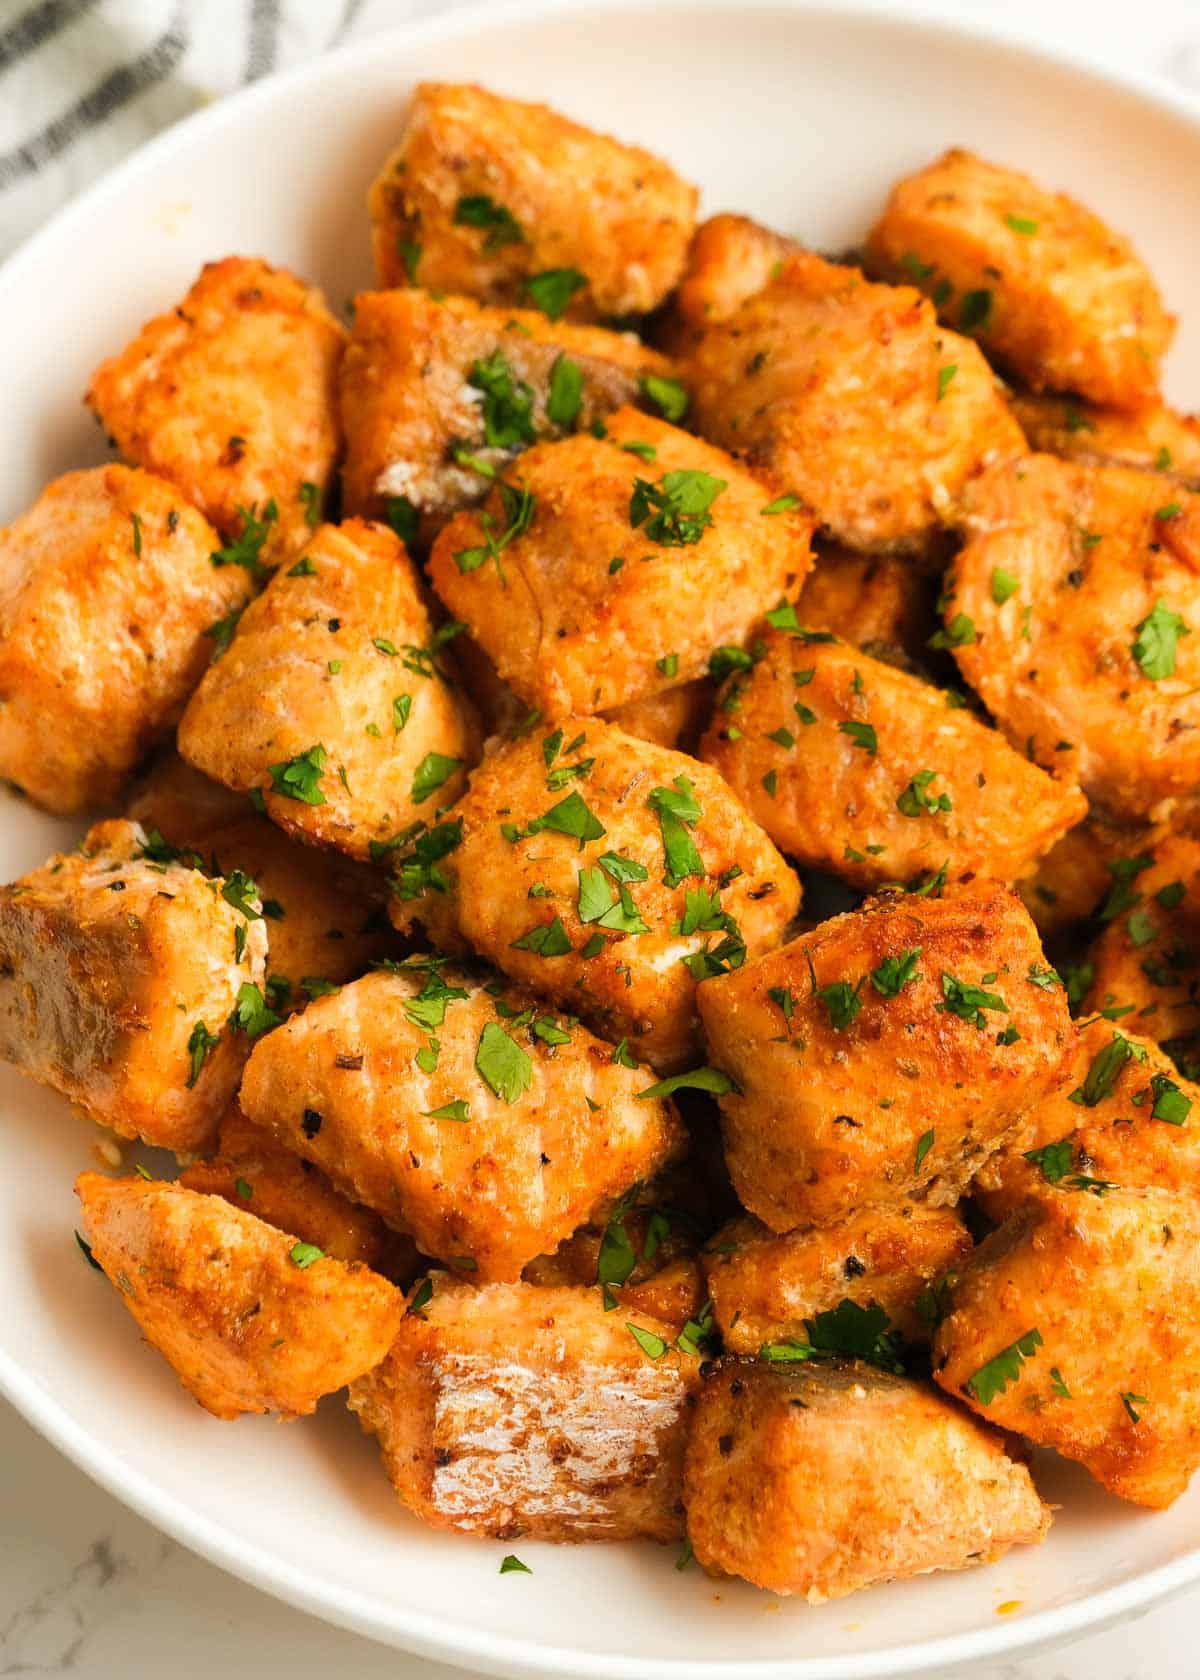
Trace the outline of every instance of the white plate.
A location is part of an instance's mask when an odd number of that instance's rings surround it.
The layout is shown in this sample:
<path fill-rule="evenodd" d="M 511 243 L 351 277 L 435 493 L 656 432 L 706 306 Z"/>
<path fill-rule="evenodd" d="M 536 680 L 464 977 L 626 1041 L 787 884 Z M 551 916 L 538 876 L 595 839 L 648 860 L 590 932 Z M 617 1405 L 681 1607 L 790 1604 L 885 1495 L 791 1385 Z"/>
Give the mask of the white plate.
<path fill-rule="evenodd" d="M 231 252 L 260 254 L 321 282 L 337 306 L 370 281 L 364 189 L 396 136 L 406 91 L 419 76 L 477 80 L 517 95 L 547 99 L 578 118 L 656 149 L 704 187 L 706 210 L 742 209 L 824 248 L 843 247 L 862 235 L 893 177 L 960 142 L 1072 190 L 1136 239 L 1177 310 L 1192 308 L 1171 358 L 1170 388 L 1180 402 L 1200 398 L 1200 306 L 1192 306 L 1200 192 L 1200 120 L 1171 95 L 968 30 L 814 5 L 617 4 L 497 6 L 376 38 L 222 104 L 169 132 L 72 207 L 0 271 L 0 337 L 5 409 L 0 521 L 24 507 L 53 473 L 102 458 L 98 430 L 79 402 L 92 366 L 183 290 L 203 261 Z M 403 1515 L 368 1443 L 335 1397 L 310 1422 L 217 1424 L 188 1400 L 165 1365 L 141 1345 L 117 1297 L 85 1268 L 72 1242 L 74 1174 L 89 1161 L 93 1136 L 56 1097 L 0 1069 L 5 1146 L 0 1186 L 0 1386 L 31 1421 L 96 1479 L 185 1544 L 300 1607 L 413 1651 L 506 1675 L 606 1676 L 618 1680 L 857 1680 L 920 1672 L 1068 1636 L 1200 1576 L 1200 1485 L 1166 1514 L 1150 1516 L 1107 1498 L 1070 1466 L 1038 1466 L 1042 1493 L 1064 1504 L 1048 1544 L 988 1568 L 885 1588 L 815 1610 L 673 1568 L 674 1551 L 648 1545 L 580 1548 L 519 1545 L 533 1575 L 497 1575 L 504 1546 L 426 1531 Z M 73 832 L 12 801 L 3 806 L 0 876 L 12 878 Z"/>

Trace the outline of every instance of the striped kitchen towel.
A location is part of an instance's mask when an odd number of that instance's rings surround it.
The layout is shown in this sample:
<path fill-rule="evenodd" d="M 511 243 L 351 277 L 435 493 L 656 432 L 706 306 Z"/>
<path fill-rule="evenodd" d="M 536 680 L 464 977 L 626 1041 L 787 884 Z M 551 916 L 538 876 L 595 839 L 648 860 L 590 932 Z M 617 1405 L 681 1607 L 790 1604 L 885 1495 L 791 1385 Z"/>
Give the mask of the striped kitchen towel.
<path fill-rule="evenodd" d="M 343 40 L 452 6 L 457 0 L 0 0 L 0 258 L 59 206 L 160 129 L 239 86 L 312 57 Z"/>

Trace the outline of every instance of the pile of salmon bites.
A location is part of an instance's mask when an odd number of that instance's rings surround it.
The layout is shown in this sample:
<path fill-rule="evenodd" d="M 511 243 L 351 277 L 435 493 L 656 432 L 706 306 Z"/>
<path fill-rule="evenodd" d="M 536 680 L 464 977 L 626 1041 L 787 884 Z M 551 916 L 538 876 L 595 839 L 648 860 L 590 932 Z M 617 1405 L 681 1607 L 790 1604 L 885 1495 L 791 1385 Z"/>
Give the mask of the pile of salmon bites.
<path fill-rule="evenodd" d="M 61 477 L 0 535 L 0 774 L 49 812 L 120 812 L 0 893 L 0 1053 L 116 1135 L 175 1153 L 178 1176 L 83 1172 L 81 1244 L 192 1395 L 214 1415 L 303 1415 L 342 1389 L 407 1508 L 432 1525 L 500 1539 L 682 1541 L 703 1568 L 817 1602 L 884 1580 L 987 1561 L 1048 1531 L 1026 1448 L 1052 1448 L 1136 1505 L 1170 1505 L 1200 1460 L 1200 428 L 1162 405 L 1157 386 L 1173 323 L 1130 244 L 1073 201 L 961 150 L 900 181 L 855 260 L 833 261 L 736 215 L 695 224 L 696 191 L 647 153 L 471 86 L 423 85 L 370 197 L 380 289 L 358 296 L 347 332 L 310 285 L 257 259 L 225 258 L 93 376 L 88 399 L 121 461 Z"/>

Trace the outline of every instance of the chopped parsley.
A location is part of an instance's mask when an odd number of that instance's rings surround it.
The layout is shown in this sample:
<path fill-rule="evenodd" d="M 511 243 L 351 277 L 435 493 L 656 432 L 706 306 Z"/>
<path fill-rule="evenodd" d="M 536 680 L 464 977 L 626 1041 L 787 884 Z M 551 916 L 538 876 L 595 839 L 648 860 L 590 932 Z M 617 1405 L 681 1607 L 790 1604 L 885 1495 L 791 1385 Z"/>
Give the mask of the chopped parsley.
<path fill-rule="evenodd" d="M 689 404 L 689 395 L 685 387 L 679 380 L 650 373 L 641 379 L 641 388 L 644 394 L 658 408 L 664 419 L 673 424 L 677 424 L 685 417 Z"/>
<path fill-rule="evenodd" d="M 928 640 L 928 645 L 935 649 L 947 649 L 974 644 L 976 640 L 976 629 L 973 621 L 966 613 L 958 612 L 944 628 L 934 633 Z"/>
<path fill-rule="evenodd" d="M 936 1006 L 937 1011 L 951 1013 L 974 1025 L 980 1031 L 986 1026 L 984 1011 L 1008 1013 L 1008 1006 L 1001 996 L 960 980 L 944 971 L 941 976 L 943 1001 Z"/>
<path fill-rule="evenodd" d="M 1157 1073 L 1151 1077 L 1151 1092 L 1154 1100 L 1151 1112 L 1151 1118 L 1181 1127 L 1186 1121 L 1193 1103 L 1183 1092 L 1177 1083 L 1165 1074 Z"/>
<path fill-rule="evenodd" d="M 416 768 L 413 777 L 410 796 L 413 804 L 418 805 L 422 803 L 445 784 L 448 779 L 460 768 L 464 760 L 431 751 L 425 755 Z"/>
<path fill-rule="evenodd" d="M 495 534 L 493 515 L 489 510 L 479 515 L 485 538 L 485 543 L 453 553 L 454 562 L 460 573 L 467 574 L 481 568 L 489 558 L 494 559 L 501 582 L 507 583 L 500 555 L 514 541 L 528 530 L 537 504 L 533 495 L 525 486 L 515 487 L 500 480 L 496 486 L 501 502 L 505 524 L 499 535 Z"/>
<path fill-rule="evenodd" d="M 625 1326 L 646 1356 L 653 1361 L 658 1361 L 667 1353 L 669 1345 L 665 1340 L 653 1332 L 646 1330 L 631 1322 L 627 1322 Z"/>
<path fill-rule="evenodd" d="M 706 872 L 705 865 L 688 830 L 695 827 L 701 819 L 702 812 L 694 797 L 693 783 L 687 776 L 674 777 L 674 788 L 655 787 L 645 802 L 658 816 L 666 866 L 666 883 L 673 887 L 688 877 L 704 878 Z"/>
<path fill-rule="evenodd" d="M 464 1099 L 456 1099 L 436 1109 L 422 1112 L 423 1117 L 460 1123 L 469 1123 L 470 1117 L 469 1106 Z"/>
<path fill-rule="evenodd" d="M 982 330 L 989 325 L 993 308 L 993 294 L 990 289 L 982 288 L 967 291 L 962 296 L 959 312 L 959 328 L 965 333 L 974 333 Z"/>
<path fill-rule="evenodd" d="M 547 419 L 556 426 L 564 430 L 573 426 L 578 418 L 582 404 L 583 374 L 579 365 L 564 354 L 560 354 L 552 366 L 545 408 Z"/>
<path fill-rule="evenodd" d="M 1068 1101 L 1091 1108 L 1112 1095 L 1116 1081 L 1126 1064 L 1132 1060 L 1146 1062 L 1147 1050 L 1127 1039 L 1120 1031 L 1114 1030 L 1111 1042 L 1094 1057 L 1082 1086 L 1070 1093 Z"/>
<path fill-rule="evenodd" d="M 875 990 L 881 995 L 887 997 L 895 997 L 917 977 L 916 968 L 924 947 L 916 947 L 904 951 L 898 956 L 889 956 L 871 972 L 870 979 Z"/>
<path fill-rule="evenodd" d="M 251 1042 L 281 1024 L 282 1017 L 269 1007 L 259 986 L 252 982 L 243 982 L 236 995 L 235 1006 L 229 1018 L 230 1026 L 243 1032 Z"/>
<path fill-rule="evenodd" d="M 943 792 L 932 796 L 927 791 L 929 784 L 940 773 L 932 769 L 923 769 L 914 775 L 908 785 L 896 800 L 897 809 L 906 817 L 914 818 L 953 810 L 948 793 Z"/>
<path fill-rule="evenodd" d="M 935 1139 L 934 1129 L 930 1128 L 919 1138 L 915 1149 L 914 1168 L 914 1174 L 919 1174 L 923 1163 L 934 1143 Z"/>
<path fill-rule="evenodd" d="M 938 372 L 936 401 L 940 403 L 943 399 L 958 370 L 956 364 L 949 364 L 941 367 Z"/>
<path fill-rule="evenodd" d="M 1012 573 L 998 567 L 992 569 L 991 580 L 991 592 L 993 601 L 998 605 L 1002 605 L 1016 593 L 1019 587 L 1019 581 Z"/>
<path fill-rule="evenodd" d="M 761 514 L 769 516 L 777 515 L 793 509 L 800 505 L 800 499 L 797 495 L 788 493 L 778 496 L 759 510 Z"/>
<path fill-rule="evenodd" d="M 498 348 L 485 359 L 476 359 L 467 376 L 468 385 L 483 393 L 481 408 L 485 444 L 490 448 L 514 450 L 534 441 L 536 435 L 532 419 L 533 392 L 529 385 L 515 378 L 511 367 L 502 350 Z"/>
<path fill-rule="evenodd" d="M 556 916 L 549 924 L 536 924 L 520 937 L 512 942 L 512 948 L 527 950 L 543 958 L 547 958 L 569 954 L 572 949 L 571 943 L 560 917 Z"/>
<path fill-rule="evenodd" d="M 257 514 L 257 503 L 248 508 L 238 505 L 235 510 L 242 520 L 239 534 L 210 555 L 211 564 L 218 568 L 230 565 L 239 566 L 247 570 L 254 581 L 259 582 L 269 576 L 272 569 L 263 564 L 260 557 L 271 527 L 278 517 L 277 505 L 273 497 L 265 505 L 260 519 Z"/>
<path fill-rule="evenodd" d="M 487 1022 L 484 1027 L 479 1040 L 475 1061 L 476 1070 L 497 1097 L 510 1104 L 516 1101 L 531 1085 L 533 1065 L 530 1055 L 495 1022 Z"/>
<path fill-rule="evenodd" d="M 1039 225 L 1037 220 L 1019 216 L 1014 214 L 1006 214 L 1004 219 L 1007 226 L 1013 231 L 1025 237 L 1030 237 L 1037 233 Z"/>
<path fill-rule="evenodd" d="M 587 277 L 578 270 L 568 267 L 560 267 L 547 270 L 527 278 L 523 286 L 523 296 L 552 321 L 559 320 L 574 295 L 588 284 Z"/>
<path fill-rule="evenodd" d="M 219 1035 L 210 1034 L 204 1021 L 199 1019 L 193 1026 L 186 1046 L 190 1061 L 190 1074 L 186 1082 L 186 1088 L 191 1090 L 196 1084 L 206 1058 L 219 1042 Z"/>
<path fill-rule="evenodd" d="M 1043 1339 L 1037 1328 L 1032 1328 L 1001 1350 L 969 1377 L 964 1387 L 981 1405 L 986 1406 L 1019 1380 L 1023 1363 L 1034 1356 L 1038 1348 L 1043 1345 Z"/>
<path fill-rule="evenodd" d="M 1192 633 L 1182 617 L 1169 609 L 1160 596 L 1149 614 L 1135 627 L 1136 638 L 1132 645 L 1132 654 L 1144 675 L 1151 680 L 1160 680 L 1172 675 L 1176 668 L 1176 652 L 1179 639 Z"/>
<path fill-rule="evenodd" d="M 848 736 L 856 746 L 864 750 L 871 756 L 875 756 L 877 752 L 877 735 L 873 725 L 855 720 L 842 720 L 838 726 L 839 732 Z"/>
<path fill-rule="evenodd" d="M 508 1554 L 502 1560 L 498 1569 L 501 1575 L 516 1572 L 532 1574 L 532 1570 L 514 1554 Z"/>
<path fill-rule="evenodd" d="M 669 1097 L 681 1089 L 698 1089 L 716 1097 L 739 1089 L 730 1076 L 718 1068 L 704 1066 L 665 1078 L 637 1093 L 639 1100 L 659 1099 Z"/>
<path fill-rule="evenodd" d="M 320 785 L 327 758 L 326 750 L 323 745 L 317 744 L 288 761 L 282 761 L 268 767 L 271 780 L 271 790 L 274 794 L 313 806 L 320 806 L 327 802 Z"/>
<path fill-rule="evenodd" d="M 644 527 L 645 535 L 652 541 L 666 547 L 690 546 L 699 542 L 706 528 L 712 524 L 711 505 L 727 487 L 727 481 L 698 470 L 680 469 L 666 473 L 657 485 L 641 477 L 635 478 L 629 506 L 629 519 L 633 528 Z"/>
<path fill-rule="evenodd" d="M 304 1242 L 296 1242 L 289 1250 L 289 1256 L 292 1261 L 299 1269 L 304 1270 L 308 1268 L 318 1260 L 325 1257 L 324 1251 L 319 1247 L 313 1244 Z"/>
<path fill-rule="evenodd" d="M 487 236 L 482 247 L 486 251 L 492 251 L 509 244 L 525 242 L 525 235 L 519 223 L 509 210 L 484 193 L 459 197 L 455 208 L 454 224 L 486 231 Z"/>

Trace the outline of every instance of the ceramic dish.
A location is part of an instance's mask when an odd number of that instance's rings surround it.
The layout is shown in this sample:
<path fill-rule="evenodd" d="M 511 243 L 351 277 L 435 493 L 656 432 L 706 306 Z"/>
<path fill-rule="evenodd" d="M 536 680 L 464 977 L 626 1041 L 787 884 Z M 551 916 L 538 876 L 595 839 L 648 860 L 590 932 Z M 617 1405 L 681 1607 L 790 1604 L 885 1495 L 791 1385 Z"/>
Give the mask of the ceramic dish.
<path fill-rule="evenodd" d="M 103 441 L 79 400 L 91 368 L 186 287 L 203 261 L 232 252 L 262 255 L 317 281 L 337 304 L 370 280 L 365 188 L 396 136 L 405 93 L 421 77 L 482 81 L 655 149 L 704 188 L 705 210 L 740 209 L 826 250 L 850 246 L 870 224 L 889 182 L 956 142 L 1071 191 L 1134 239 L 1184 323 L 1170 362 L 1168 393 L 1185 407 L 1200 403 L 1200 313 L 1189 308 L 1200 200 L 1200 115 L 1159 89 L 953 25 L 860 8 L 724 3 L 596 4 L 495 4 L 375 38 L 215 107 L 168 133 L 72 206 L 0 271 L 5 421 L 0 521 L 16 514 L 54 473 L 102 459 Z M 90 1162 L 94 1137 L 57 1096 L 0 1070 L 5 1165 L 0 1180 L 0 1387 L 41 1431 L 119 1497 L 199 1553 L 303 1608 L 409 1650 L 496 1674 L 593 1676 L 621 1680 L 857 1680 L 930 1671 L 1060 1639 L 1135 1609 L 1200 1575 L 1200 1486 L 1162 1515 L 1142 1514 L 1104 1495 L 1079 1469 L 1055 1462 L 1037 1470 L 1043 1496 L 1064 1506 L 1045 1547 L 1014 1552 L 995 1567 L 880 1589 L 817 1609 L 675 1568 L 675 1548 L 521 1546 L 533 1575 L 497 1574 L 503 1546 L 427 1530 L 403 1514 L 366 1441 L 336 1396 L 312 1420 L 285 1428 L 259 1418 L 221 1427 L 191 1402 L 163 1363 L 139 1346 L 117 1297 L 87 1271 L 72 1240 L 74 1174 Z M 10 880 L 76 832 L 9 800 L 0 823 L 0 868 Z"/>

